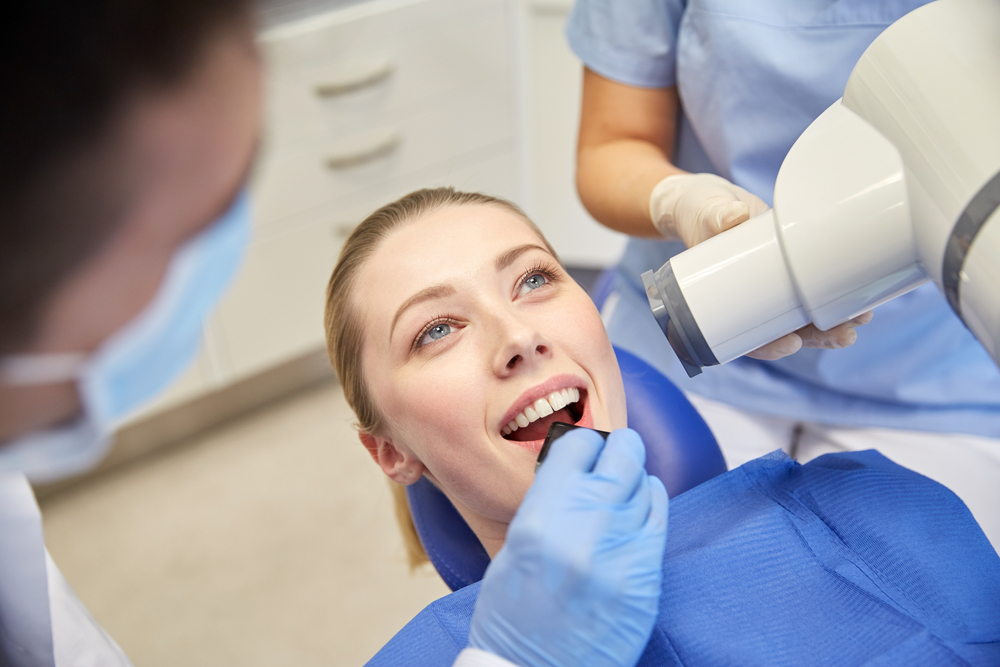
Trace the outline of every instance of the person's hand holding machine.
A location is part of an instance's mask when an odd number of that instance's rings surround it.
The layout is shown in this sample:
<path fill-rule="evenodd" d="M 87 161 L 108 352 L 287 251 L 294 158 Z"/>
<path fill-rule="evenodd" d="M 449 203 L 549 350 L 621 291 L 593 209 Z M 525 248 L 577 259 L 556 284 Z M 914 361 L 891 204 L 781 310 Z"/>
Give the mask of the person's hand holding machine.
<path fill-rule="evenodd" d="M 717 175 L 705 173 L 699 174 L 681 173 L 664 178 L 653 188 L 649 202 L 650 219 L 657 230 L 665 238 L 680 238 L 689 248 L 706 240 L 768 210 L 768 206 L 759 198 L 744 189 Z M 833 349 L 847 347 L 857 340 L 856 326 L 865 324 L 873 318 L 870 311 L 827 331 L 822 331 L 811 324 L 761 347 L 746 356 L 764 360 L 775 360 L 789 355 L 804 347 Z"/>
<path fill-rule="evenodd" d="M 522 666 L 634 666 L 648 642 L 656 618 L 662 582 L 662 559 L 666 541 L 668 497 L 662 482 L 644 472 L 645 448 L 638 434 L 628 429 L 615 430 L 606 441 L 595 431 L 579 429 L 564 435 L 546 458 L 508 530 L 506 542 L 485 573 L 469 636 L 469 645 Z"/>

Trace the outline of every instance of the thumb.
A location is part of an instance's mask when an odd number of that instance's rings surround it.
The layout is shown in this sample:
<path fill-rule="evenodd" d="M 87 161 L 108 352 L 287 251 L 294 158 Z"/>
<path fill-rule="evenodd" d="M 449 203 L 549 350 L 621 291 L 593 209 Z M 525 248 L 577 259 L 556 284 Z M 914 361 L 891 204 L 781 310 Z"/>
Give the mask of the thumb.
<path fill-rule="evenodd" d="M 713 224 L 718 234 L 750 219 L 750 207 L 745 203 L 741 201 L 732 201 L 716 210 L 716 219 Z"/>

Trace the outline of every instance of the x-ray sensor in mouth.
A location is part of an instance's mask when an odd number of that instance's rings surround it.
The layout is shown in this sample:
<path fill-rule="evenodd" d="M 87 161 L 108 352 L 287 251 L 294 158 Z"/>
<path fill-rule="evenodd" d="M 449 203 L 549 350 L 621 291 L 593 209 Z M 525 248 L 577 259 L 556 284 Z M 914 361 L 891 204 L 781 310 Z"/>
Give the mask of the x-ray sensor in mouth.
<path fill-rule="evenodd" d="M 704 367 L 725 363 L 810 323 L 825 331 L 933 279 L 954 310 L 1000 365 L 1000 4 L 992 0 L 941 0 L 915 10 L 895 23 L 872 43 L 853 70 L 843 96 L 812 123 L 791 148 L 777 175 L 773 209 L 677 255 L 659 269 L 642 275 L 653 314 L 690 376 L 698 375 Z"/>

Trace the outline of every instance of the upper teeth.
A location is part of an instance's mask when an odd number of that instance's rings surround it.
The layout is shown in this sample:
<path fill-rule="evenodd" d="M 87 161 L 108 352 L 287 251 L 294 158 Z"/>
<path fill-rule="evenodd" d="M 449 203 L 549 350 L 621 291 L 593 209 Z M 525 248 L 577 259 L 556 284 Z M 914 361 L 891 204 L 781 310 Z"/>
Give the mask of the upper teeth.
<path fill-rule="evenodd" d="M 502 428 L 502 433 L 506 435 L 539 419 L 546 417 L 567 406 L 580 400 L 580 391 L 574 387 L 553 392 L 546 397 L 537 400 L 527 407 L 506 425 Z"/>

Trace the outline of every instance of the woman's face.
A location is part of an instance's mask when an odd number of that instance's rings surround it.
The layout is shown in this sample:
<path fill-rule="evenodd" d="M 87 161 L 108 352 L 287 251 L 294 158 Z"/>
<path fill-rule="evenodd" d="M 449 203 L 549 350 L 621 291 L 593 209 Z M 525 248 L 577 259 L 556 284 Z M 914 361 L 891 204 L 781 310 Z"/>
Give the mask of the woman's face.
<path fill-rule="evenodd" d="M 388 426 L 373 439 L 389 453 L 379 461 L 390 477 L 410 484 L 426 473 L 445 491 L 477 532 L 508 524 L 533 480 L 534 463 L 551 422 L 562 421 L 607 430 L 626 426 L 624 391 L 615 356 L 594 303 L 547 251 L 542 240 L 519 216 L 494 205 L 467 205 L 432 211 L 386 236 L 361 272 L 355 307 L 366 331 L 361 363 L 371 393 Z"/>

